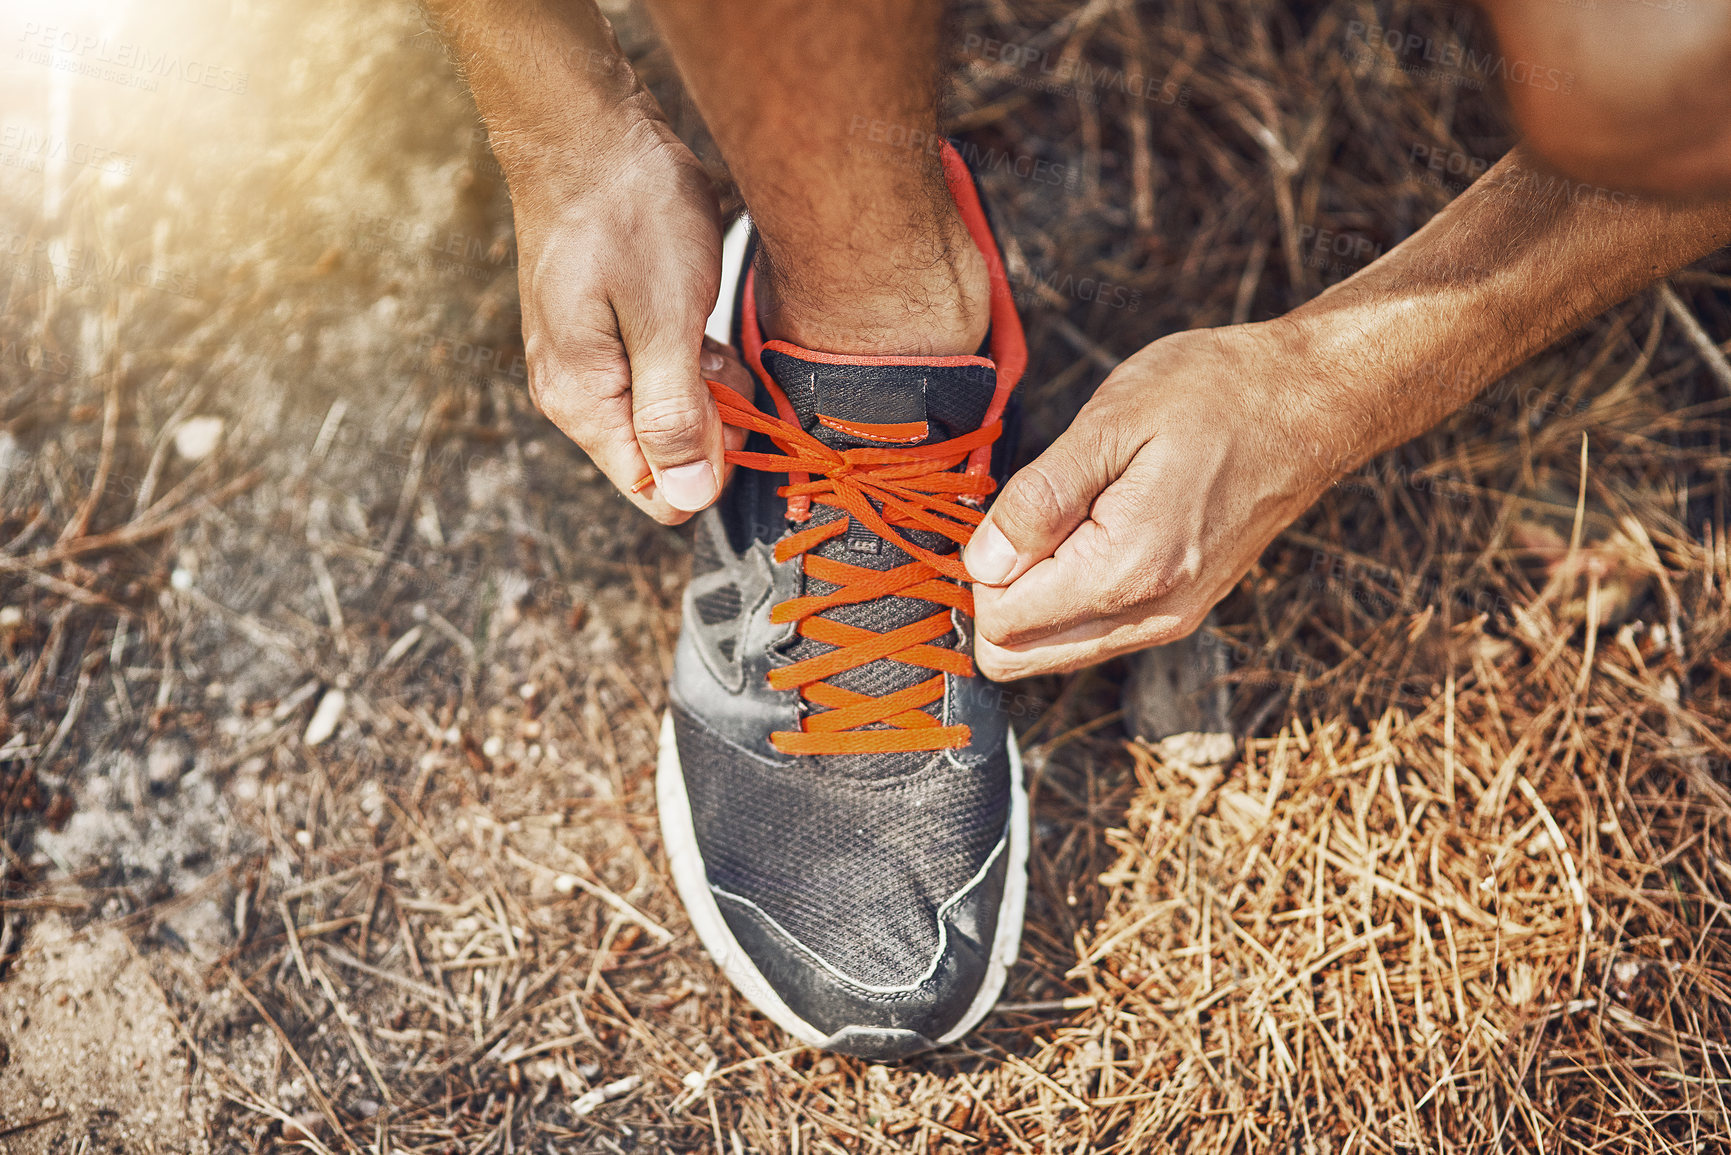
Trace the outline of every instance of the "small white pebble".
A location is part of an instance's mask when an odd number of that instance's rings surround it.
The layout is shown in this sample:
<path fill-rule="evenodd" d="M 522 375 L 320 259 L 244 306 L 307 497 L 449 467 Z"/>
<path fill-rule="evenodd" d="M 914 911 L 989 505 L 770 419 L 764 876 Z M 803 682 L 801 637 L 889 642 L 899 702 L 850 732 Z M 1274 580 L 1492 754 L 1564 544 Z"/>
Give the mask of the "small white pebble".
<path fill-rule="evenodd" d="M 216 447 L 223 433 L 225 424 L 223 418 L 212 416 L 201 416 L 187 419 L 176 429 L 173 440 L 177 454 L 187 461 L 198 461 L 208 457 Z"/>
<path fill-rule="evenodd" d="M 531 701 L 539 694 L 539 686 L 533 682 L 525 682 L 519 688 L 518 693 L 521 699 L 525 701 Z"/>
<path fill-rule="evenodd" d="M 502 739 L 496 735 L 487 737 L 482 746 L 482 751 L 489 758 L 496 758 L 503 752 L 504 746 Z"/>
<path fill-rule="evenodd" d="M 560 874 L 555 879 L 553 885 L 556 892 L 568 897 L 576 891 L 578 884 L 576 877 L 570 874 Z"/>
<path fill-rule="evenodd" d="M 193 577 L 190 571 L 182 567 L 176 567 L 170 574 L 170 586 L 177 591 L 184 592 L 191 589 L 193 585 Z"/>
<path fill-rule="evenodd" d="M 346 708 L 346 693 L 340 689 L 330 689 L 321 699 L 303 735 L 303 744 L 310 748 L 320 745 L 334 734 Z"/>
<path fill-rule="evenodd" d="M 601 1087 L 590 1090 L 577 1098 L 573 1104 L 573 1111 L 580 1116 L 589 1114 L 608 1100 L 624 1095 L 635 1089 L 641 1082 L 641 1076 L 633 1075 L 606 1084 Z"/>
<path fill-rule="evenodd" d="M 193 761 L 192 751 L 183 743 L 173 739 L 162 739 L 152 743 L 147 752 L 146 769 L 148 780 L 155 785 L 166 785 L 177 781 Z"/>
<path fill-rule="evenodd" d="M 12 631 L 23 625 L 24 617 L 22 610 L 15 606 L 0 607 L 0 630 Z"/>
<path fill-rule="evenodd" d="M 382 821 L 386 801 L 381 785 L 375 780 L 369 779 L 362 784 L 358 806 L 371 824 L 377 825 Z"/>
<path fill-rule="evenodd" d="M 1635 979 L 1643 968 L 1643 963 L 1638 961 L 1625 960 L 1615 963 L 1612 969 L 1613 976 L 1620 985 L 1626 986 Z"/>
<path fill-rule="evenodd" d="M 295 831 L 294 839 L 297 844 L 303 848 L 311 847 L 312 841 L 312 836 L 310 832 L 304 829 Z"/>

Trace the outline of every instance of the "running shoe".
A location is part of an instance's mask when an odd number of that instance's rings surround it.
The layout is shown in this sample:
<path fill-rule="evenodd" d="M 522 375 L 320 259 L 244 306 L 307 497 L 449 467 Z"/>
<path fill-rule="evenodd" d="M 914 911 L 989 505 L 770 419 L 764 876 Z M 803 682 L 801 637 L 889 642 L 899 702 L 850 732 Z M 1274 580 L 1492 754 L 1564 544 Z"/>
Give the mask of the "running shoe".
<path fill-rule="evenodd" d="M 723 497 L 696 520 L 693 570 L 661 737 L 657 782 L 660 820 L 677 888 L 703 945 L 736 988 L 764 1014 L 807 1045 L 882 1061 L 899 1058 L 961 1038 L 989 1012 L 1019 951 L 1030 831 L 1021 762 L 998 689 L 977 676 L 970 657 L 972 590 L 959 557 L 1002 473 L 1006 408 L 1027 360 L 1023 333 L 989 223 L 967 164 L 947 145 L 941 157 L 950 190 L 992 273 L 991 333 L 978 355 L 933 357 L 836 356 L 761 337 L 755 308 L 749 223 L 732 229 L 723 248 L 732 299 L 718 305 L 710 333 L 739 349 L 759 384 L 755 400 L 711 382 L 725 422 L 751 431 Z"/>

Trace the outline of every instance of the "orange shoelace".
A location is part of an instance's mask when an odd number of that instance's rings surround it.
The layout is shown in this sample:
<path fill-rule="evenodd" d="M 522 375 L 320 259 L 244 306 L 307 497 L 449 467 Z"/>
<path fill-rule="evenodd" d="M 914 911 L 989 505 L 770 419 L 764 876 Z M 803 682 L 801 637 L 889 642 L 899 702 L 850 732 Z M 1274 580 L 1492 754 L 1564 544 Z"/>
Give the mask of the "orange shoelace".
<path fill-rule="evenodd" d="M 729 451 L 725 460 L 737 466 L 790 475 L 790 484 L 777 489 L 780 495 L 838 508 L 847 514 L 791 535 L 777 544 L 774 555 L 779 564 L 802 555 L 805 574 L 838 587 L 831 593 L 793 598 L 772 608 L 772 623 L 796 622 L 800 635 L 830 645 L 833 650 L 771 671 L 767 680 L 777 690 L 798 689 L 806 700 L 825 709 L 802 719 L 801 730 L 772 732 L 771 743 L 785 754 L 841 754 L 925 751 L 966 746 L 971 735 L 967 725 L 944 725 L 924 708 L 944 697 L 944 675 L 971 676 L 975 670 L 968 654 L 928 644 L 952 631 L 951 609 L 973 616 L 973 597 L 959 553 L 937 554 L 912 543 L 893 527 L 928 529 L 965 547 L 984 512 L 956 499 L 984 497 L 996 487 L 990 476 L 954 470 L 976 449 L 993 443 L 1002 429 L 998 421 L 955 439 L 915 447 L 832 449 L 795 424 L 766 415 L 730 387 L 709 380 L 724 423 L 766 434 L 783 454 Z M 885 634 L 818 616 L 824 610 L 894 595 L 924 600 L 947 608 Z M 847 532 L 853 521 L 900 548 L 916 560 L 888 570 L 874 570 L 807 553 L 824 542 Z M 928 680 L 879 697 L 848 690 L 828 682 L 842 672 L 887 659 L 935 671 Z"/>

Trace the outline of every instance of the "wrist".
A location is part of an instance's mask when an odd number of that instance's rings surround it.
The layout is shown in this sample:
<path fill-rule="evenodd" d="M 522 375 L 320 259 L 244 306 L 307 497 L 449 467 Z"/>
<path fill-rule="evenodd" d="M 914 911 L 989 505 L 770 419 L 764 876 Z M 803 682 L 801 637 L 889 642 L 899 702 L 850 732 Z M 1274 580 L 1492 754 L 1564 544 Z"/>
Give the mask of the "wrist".
<path fill-rule="evenodd" d="M 456 54 L 488 131 L 491 146 L 515 193 L 519 188 L 580 187 L 611 165 L 606 156 L 615 150 L 635 122 L 661 115 L 653 98 L 638 80 L 605 19 L 592 2 L 449 5 L 437 0 L 432 5 L 439 32 Z"/>
<path fill-rule="evenodd" d="M 678 142 L 649 93 L 642 90 L 615 101 L 583 101 L 580 107 L 543 110 L 527 106 L 495 107 L 485 114 L 491 145 L 509 186 L 514 204 L 532 214 L 554 212 L 604 191 L 611 182 L 654 149 Z"/>
<path fill-rule="evenodd" d="M 1289 326 L 1306 371 L 1313 419 L 1326 432 L 1319 452 L 1339 479 L 1373 458 L 1423 433 L 1474 396 L 1489 380 L 1481 335 L 1449 303 L 1378 294 L 1355 297 L 1324 295 L 1304 304 L 1275 322 Z"/>
<path fill-rule="evenodd" d="M 1336 317 L 1315 315 L 1299 309 L 1272 320 L 1240 326 L 1254 342 L 1239 371 L 1246 382 L 1278 382 L 1278 396 L 1252 398 L 1254 420 L 1270 423 L 1279 453 L 1292 469 L 1291 486 L 1307 491 L 1312 500 L 1375 454 L 1376 397 L 1387 391 L 1380 374 L 1365 356 L 1369 345 L 1361 331 L 1354 337 Z"/>

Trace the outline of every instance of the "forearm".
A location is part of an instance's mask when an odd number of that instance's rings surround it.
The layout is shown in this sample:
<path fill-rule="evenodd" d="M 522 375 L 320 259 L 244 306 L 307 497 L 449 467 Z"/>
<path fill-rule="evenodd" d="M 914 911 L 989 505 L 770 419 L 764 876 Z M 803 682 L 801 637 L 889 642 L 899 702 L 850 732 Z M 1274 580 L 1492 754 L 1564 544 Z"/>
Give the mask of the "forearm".
<path fill-rule="evenodd" d="M 427 13 L 437 32 L 452 49 L 489 128 L 492 146 L 507 175 L 556 172 L 579 176 L 612 145 L 610 126 L 625 123 L 632 112 L 658 114 L 653 98 L 638 81 L 606 20 L 592 0 L 426 0 Z"/>
<path fill-rule="evenodd" d="M 1599 312 L 1731 240 L 1731 199 L 1679 206 L 1573 185 L 1536 169 L 1518 147 L 1411 237 L 1373 264 L 1289 314 L 1315 375 L 1308 392 L 1331 412 L 1349 417 L 1334 450 L 1344 471 L 1423 432 L 1466 403 L 1481 389 Z"/>

